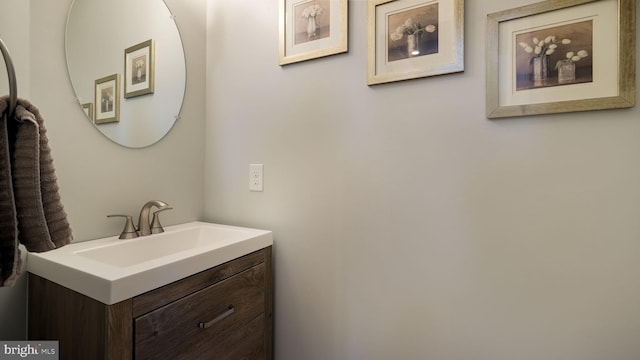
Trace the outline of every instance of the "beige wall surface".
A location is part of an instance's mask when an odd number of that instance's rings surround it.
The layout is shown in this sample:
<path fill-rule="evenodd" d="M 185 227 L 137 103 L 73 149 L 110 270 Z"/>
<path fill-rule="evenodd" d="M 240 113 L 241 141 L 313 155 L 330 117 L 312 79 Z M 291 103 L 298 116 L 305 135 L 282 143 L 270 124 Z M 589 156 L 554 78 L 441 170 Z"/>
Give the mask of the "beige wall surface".
<path fill-rule="evenodd" d="M 198 219 L 274 230 L 276 355 L 277 360 L 373 359 L 574 360 L 637 360 L 640 356 L 640 241 L 640 167 L 640 108 L 489 121 L 484 116 L 485 85 L 484 34 L 487 13 L 532 3 L 524 0 L 466 1 L 465 73 L 367 87 L 367 3 L 363 0 L 350 1 L 350 53 L 279 67 L 278 62 L 278 1 L 168 0 L 183 35 L 187 57 L 187 92 L 181 120 L 167 137 L 152 147 L 133 151 L 115 145 L 85 122 L 75 102 L 64 64 L 64 24 L 70 0 L 31 0 L 24 10 L 30 13 L 30 26 L 0 27 L 0 34 L 31 44 L 13 53 L 28 64 L 28 96 L 45 115 L 63 200 L 78 241 L 117 234 L 122 224 L 104 218 L 112 212 L 136 213 L 144 201 L 154 198 L 165 200 L 177 208 L 163 217 L 168 224 Z M 0 338 L 20 338 L 24 333 L 24 285 L 0 290 Z M 249 163 L 264 163 L 264 193 L 248 192 Z"/>
<path fill-rule="evenodd" d="M 187 87 L 180 119 L 169 134 L 159 143 L 143 149 L 127 149 L 114 143 L 99 133 L 86 119 L 76 101 L 66 69 L 64 46 L 65 23 L 71 0 L 32 0 L 23 5 L 21 0 L 12 0 L 1 5 L 0 35 L 7 36 L 15 63 L 31 65 L 18 72 L 19 81 L 30 80 L 28 84 L 18 89 L 20 97 L 26 97 L 38 108 L 44 117 L 63 203 L 71 224 L 75 242 L 119 234 L 124 224 L 119 220 L 107 219 L 106 215 L 114 213 L 137 214 L 144 203 L 152 198 L 167 201 L 174 209 L 163 214 L 163 224 L 168 225 L 200 219 L 203 209 L 204 173 L 204 118 L 206 3 L 197 0 L 165 1 L 175 17 L 184 43 L 187 65 Z M 0 339 L 19 339 L 25 337 L 26 301 L 26 283 L 24 276 L 14 288 L 0 288 Z M 19 22 L 7 26 L 3 19 L 19 10 L 25 23 Z"/>
<path fill-rule="evenodd" d="M 7 46 L 15 72 L 21 76 L 16 76 L 17 88 L 21 97 L 29 97 L 30 88 L 29 77 L 29 35 L 30 31 L 29 20 L 29 2 L 20 0 L 8 0 L 0 2 L 0 37 Z M 12 289 L 0 289 L 0 339 L 10 340 L 23 338 L 26 331 L 25 315 L 26 311 L 26 277 L 20 277 Z M 0 96 L 9 95 L 8 74 L 4 60 L 0 55 Z M 27 254 L 23 251 L 21 256 L 24 264 Z"/>
<path fill-rule="evenodd" d="M 640 358 L 640 167 L 640 108 L 489 121 L 485 117 L 485 32 L 486 14 L 535 2 L 527 0 L 466 1 L 466 69 L 464 73 L 367 87 L 367 1 L 349 1 L 349 53 L 282 67 L 278 65 L 278 1 L 208 0 L 207 137 L 205 219 L 266 228 L 275 231 L 276 356 L 277 360 L 376 359 L 484 360 L 597 359 L 636 360 Z M 264 163 L 264 193 L 248 192 L 249 163 Z"/>

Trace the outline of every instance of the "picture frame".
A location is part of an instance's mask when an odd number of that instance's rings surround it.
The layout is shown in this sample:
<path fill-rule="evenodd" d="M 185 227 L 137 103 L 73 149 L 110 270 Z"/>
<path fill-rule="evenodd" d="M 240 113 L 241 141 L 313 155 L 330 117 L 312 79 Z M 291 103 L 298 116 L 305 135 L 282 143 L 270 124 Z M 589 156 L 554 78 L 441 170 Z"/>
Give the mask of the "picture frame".
<path fill-rule="evenodd" d="M 92 122 L 94 121 L 94 107 L 93 103 L 85 103 L 81 105 L 84 112 L 88 119 Z"/>
<path fill-rule="evenodd" d="M 368 0 L 368 85 L 372 85 L 460 72 L 464 72 L 464 0 Z"/>
<path fill-rule="evenodd" d="M 124 98 L 130 98 L 154 93 L 155 77 L 155 50 L 154 41 L 151 39 L 125 49 L 124 56 Z"/>
<path fill-rule="evenodd" d="M 95 98 L 94 107 L 95 111 L 94 124 L 100 124 L 118 122 L 120 118 L 120 74 L 114 74 L 95 80 Z"/>
<path fill-rule="evenodd" d="M 487 15 L 486 70 L 486 117 L 492 119 L 547 114 L 635 107 L 636 5 L 634 0 L 572 0 L 556 1 L 548 0 Z"/>
<path fill-rule="evenodd" d="M 348 48 L 348 0 L 280 0 L 279 9 L 279 65 L 285 65 L 347 52 Z"/>

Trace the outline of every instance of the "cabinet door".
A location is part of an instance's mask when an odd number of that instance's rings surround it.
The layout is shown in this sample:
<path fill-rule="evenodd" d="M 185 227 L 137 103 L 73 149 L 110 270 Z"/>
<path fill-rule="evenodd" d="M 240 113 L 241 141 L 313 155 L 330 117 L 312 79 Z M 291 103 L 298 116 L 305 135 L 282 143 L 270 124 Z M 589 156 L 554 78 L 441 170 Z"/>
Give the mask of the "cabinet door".
<path fill-rule="evenodd" d="M 265 265 L 262 263 L 225 280 L 176 301 L 140 317 L 134 320 L 135 332 L 135 359 L 224 359 L 226 355 L 219 353 L 212 353 L 213 348 L 223 352 L 227 343 L 234 342 L 234 348 L 255 348 L 256 344 L 251 339 L 257 336 L 237 336 L 245 332 L 252 335 L 252 330 L 259 329 L 259 338 L 262 340 L 263 319 L 265 292 Z M 263 340 L 257 344 L 264 349 Z"/>

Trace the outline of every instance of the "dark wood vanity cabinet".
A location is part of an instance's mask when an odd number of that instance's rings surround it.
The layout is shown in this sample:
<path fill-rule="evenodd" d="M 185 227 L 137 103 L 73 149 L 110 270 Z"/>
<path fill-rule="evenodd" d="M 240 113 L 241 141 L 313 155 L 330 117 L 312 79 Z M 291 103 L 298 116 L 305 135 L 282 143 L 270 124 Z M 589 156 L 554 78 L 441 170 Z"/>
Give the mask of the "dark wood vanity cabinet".
<path fill-rule="evenodd" d="M 190 359 L 260 359 L 271 360 L 273 339 L 273 292 L 271 246 L 127 300 L 111 305 L 104 304 L 33 274 L 29 274 L 28 332 L 30 340 L 58 340 L 60 345 L 60 359 Z"/>

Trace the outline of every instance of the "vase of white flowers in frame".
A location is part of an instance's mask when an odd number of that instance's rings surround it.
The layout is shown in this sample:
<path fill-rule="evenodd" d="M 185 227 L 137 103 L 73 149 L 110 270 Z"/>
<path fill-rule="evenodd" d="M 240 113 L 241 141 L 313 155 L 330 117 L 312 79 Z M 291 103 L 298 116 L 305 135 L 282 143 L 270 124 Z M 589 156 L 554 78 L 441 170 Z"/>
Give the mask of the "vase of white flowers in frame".
<path fill-rule="evenodd" d="M 541 40 L 536 37 L 532 38 L 532 45 L 521 41 L 519 44 L 523 49 L 524 51 L 532 56 L 530 62 L 532 68 L 531 71 L 531 75 L 534 85 L 540 86 L 549 76 L 549 57 L 555 52 L 558 47 L 558 42 L 555 36 L 550 35 Z M 571 44 L 571 39 L 564 39 L 559 42 L 565 44 Z"/>
<path fill-rule="evenodd" d="M 532 58 L 532 75 L 534 83 L 539 85 L 543 81 L 547 79 L 549 75 L 548 67 L 548 63 L 549 57 L 548 55 L 541 56 Z"/>
<path fill-rule="evenodd" d="M 144 65 L 144 61 L 139 59 L 135 62 L 136 74 L 136 78 L 134 83 L 138 83 L 142 82 L 142 73 Z"/>
<path fill-rule="evenodd" d="M 408 36 L 407 34 L 407 56 L 410 56 L 408 57 L 419 55 L 420 51 L 419 42 L 419 38 L 417 35 L 413 34 L 409 34 Z"/>
<path fill-rule="evenodd" d="M 322 15 L 323 11 L 322 7 L 318 4 L 314 4 L 309 6 L 303 10 L 302 17 L 307 20 L 307 39 L 309 40 L 313 38 L 317 38 L 317 29 L 320 27 L 316 18 Z"/>
<path fill-rule="evenodd" d="M 585 50 L 581 50 L 576 53 L 571 51 L 566 53 L 566 58 L 557 62 L 556 64 L 556 68 L 558 71 L 558 83 L 562 84 L 575 82 L 576 78 L 576 62 L 588 56 L 588 52 Z"/>
<path fill-rule="evenodd" d="M 436 31 L 436 25 L 431 24 L 424 27 L 418 22 L 413 22 L 411 18 L 408 18 L 405 23 L 397 27 L 394 33 L 390 33 L 390 37 L 392 41 L 398 41 L 404 38 L 406 34 L 407 48 L 407 57 L 420 56 L 420 50 L 419 41 L 423 34 L 428 33 L 432 33 Z"/>

